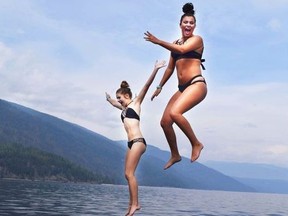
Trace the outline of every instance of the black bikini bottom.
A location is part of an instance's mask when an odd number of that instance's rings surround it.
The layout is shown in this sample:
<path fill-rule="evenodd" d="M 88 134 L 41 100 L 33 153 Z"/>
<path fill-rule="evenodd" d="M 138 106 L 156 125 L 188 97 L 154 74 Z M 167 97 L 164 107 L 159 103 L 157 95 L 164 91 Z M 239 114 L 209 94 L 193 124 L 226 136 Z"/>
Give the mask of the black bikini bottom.
<path fill-rule="evenodd" d="M 197 75 L 193 77 L 189 80 L 189 81 L 182 85 L 178 85 L 178 88 L 180 92 L 182 92 L 189 86 L 195 83 L 200 82 L 204 82 L 206 85 L 206 82 L 203 76 L 201 75 Z M 204 79 L 202 80 L 203 79 L 194 81 L 193 80 L 199 77 L 201 77 Z"/>
<path fill-rule="evenodd" d="M 138 138 L 134 139 L 128 142 L 128 146 L 130 150 L 131 149 L 133 144 L 137 142 L 141 142 L 144 143 L 145 147 L 146 146 L 146 142 L 144 138 Z"/>

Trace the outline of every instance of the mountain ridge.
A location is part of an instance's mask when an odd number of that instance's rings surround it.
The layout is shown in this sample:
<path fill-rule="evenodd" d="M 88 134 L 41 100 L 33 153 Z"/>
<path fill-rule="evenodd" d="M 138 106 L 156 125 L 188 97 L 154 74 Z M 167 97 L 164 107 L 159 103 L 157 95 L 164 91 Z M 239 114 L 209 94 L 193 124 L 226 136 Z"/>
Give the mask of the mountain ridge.
<path fill-rule="evenodd" d="M 112 184 L 127 184 L 123 173 L 126 148 L 126 141 L 114 141 L 97 133 L 75 124 L 71 123 L 50 115 L 13 103 L 6 101 L 0 99 L 0 142 L 18 143 L 27 146 L 31 146 L 63 157 L 86 168 L 94 173 L 103 177 L 103 179 L 110 179 Z M 166 160 L 170 155 L 168 151 L 163 151 L 152 145 L 148 144 L 147 152 L 143 155 L 136 173 L 140 185 L 151 186 L 176 187 L 210 190 L 217 190 L 238 191 L 253 192 L 258 191 L 253 188 L 233 178 L 199 163 L 195 162 L 191 164 L 189 159 L 183 158 L 181 162 L 176 164 L 164 172 L 163 167 Z"/>

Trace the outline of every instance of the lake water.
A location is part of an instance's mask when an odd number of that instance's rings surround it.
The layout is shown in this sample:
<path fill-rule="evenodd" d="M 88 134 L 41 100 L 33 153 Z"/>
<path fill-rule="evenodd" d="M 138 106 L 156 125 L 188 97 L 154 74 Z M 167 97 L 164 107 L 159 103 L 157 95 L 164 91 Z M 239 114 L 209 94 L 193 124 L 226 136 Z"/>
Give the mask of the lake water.
<path fill-rule="evenodd" d="M 73 183 L 43 182 L 31 181 L 0 180 L 0 215 L 18 216 L 31 215 L 39 216 L 44 215 L 79 216 L 105 215 L 114 216 L 123 216 L 126 211 L 128 203 L 128 186 L 104 185 Z M 288 195 L 255 193 L 212 191 L 170 188 L 149 187 L 139 186 L 139 198 L 142 209 L 134 215 L 145 216 L 238 216 L 288 216 Z"/>

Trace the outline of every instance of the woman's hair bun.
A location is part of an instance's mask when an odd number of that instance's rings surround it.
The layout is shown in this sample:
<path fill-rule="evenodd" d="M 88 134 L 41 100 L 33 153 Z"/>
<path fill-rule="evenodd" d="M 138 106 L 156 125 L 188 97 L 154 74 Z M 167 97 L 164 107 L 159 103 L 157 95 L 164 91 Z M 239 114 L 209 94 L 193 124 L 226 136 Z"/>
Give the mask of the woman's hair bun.
<path fill-rule="evenodd" d="M 129 85 L 127 81 L 122 81 L 120 87 L 123 88 L 129 88 Z"/>
<path fill-rule="evenodd" d="M 186 13 L 184 14 L 188 13 L 192 13 L 194 16 L 195 10 L 194 12 L 194 7 L 192 3 L 186 3 L 182 8 L 183 13 Z"/>

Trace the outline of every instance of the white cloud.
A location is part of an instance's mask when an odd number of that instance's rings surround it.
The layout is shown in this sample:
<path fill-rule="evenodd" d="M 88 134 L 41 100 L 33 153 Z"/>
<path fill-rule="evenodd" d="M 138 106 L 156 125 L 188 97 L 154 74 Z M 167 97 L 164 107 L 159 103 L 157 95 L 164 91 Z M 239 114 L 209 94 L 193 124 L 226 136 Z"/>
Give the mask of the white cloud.
<path fill-rule="evenodd" d="M 275 145 L 284 146 L 288 146 L 286 139 L 287 129 L 286 124 L 288 120 L 288 115 L 286 111 L 288 106 L 288 97 L 286 93 L 288 89 L 288 85 L 284 83 L 263 83 L 263 84 L 244 86 L 228 86 L 213 90 L 209 93 L 212 94 L 208 100 L 209 106 L 202 107 L 201 124 L 202 130 L 201 134 L 209 146 L 207 150 L 208 156 L 218 160 L 233 160 L 260 162 L 265 163 L 265 158 L 255 157 L 255 154 L 260 155 L 265 153 Z M 285 164 L 288 160 L 284 157 L 279 157 L 273 154 L 273 159 L 274 163 Z M 272 158 L 271 154 L 268 158 Z"/>

